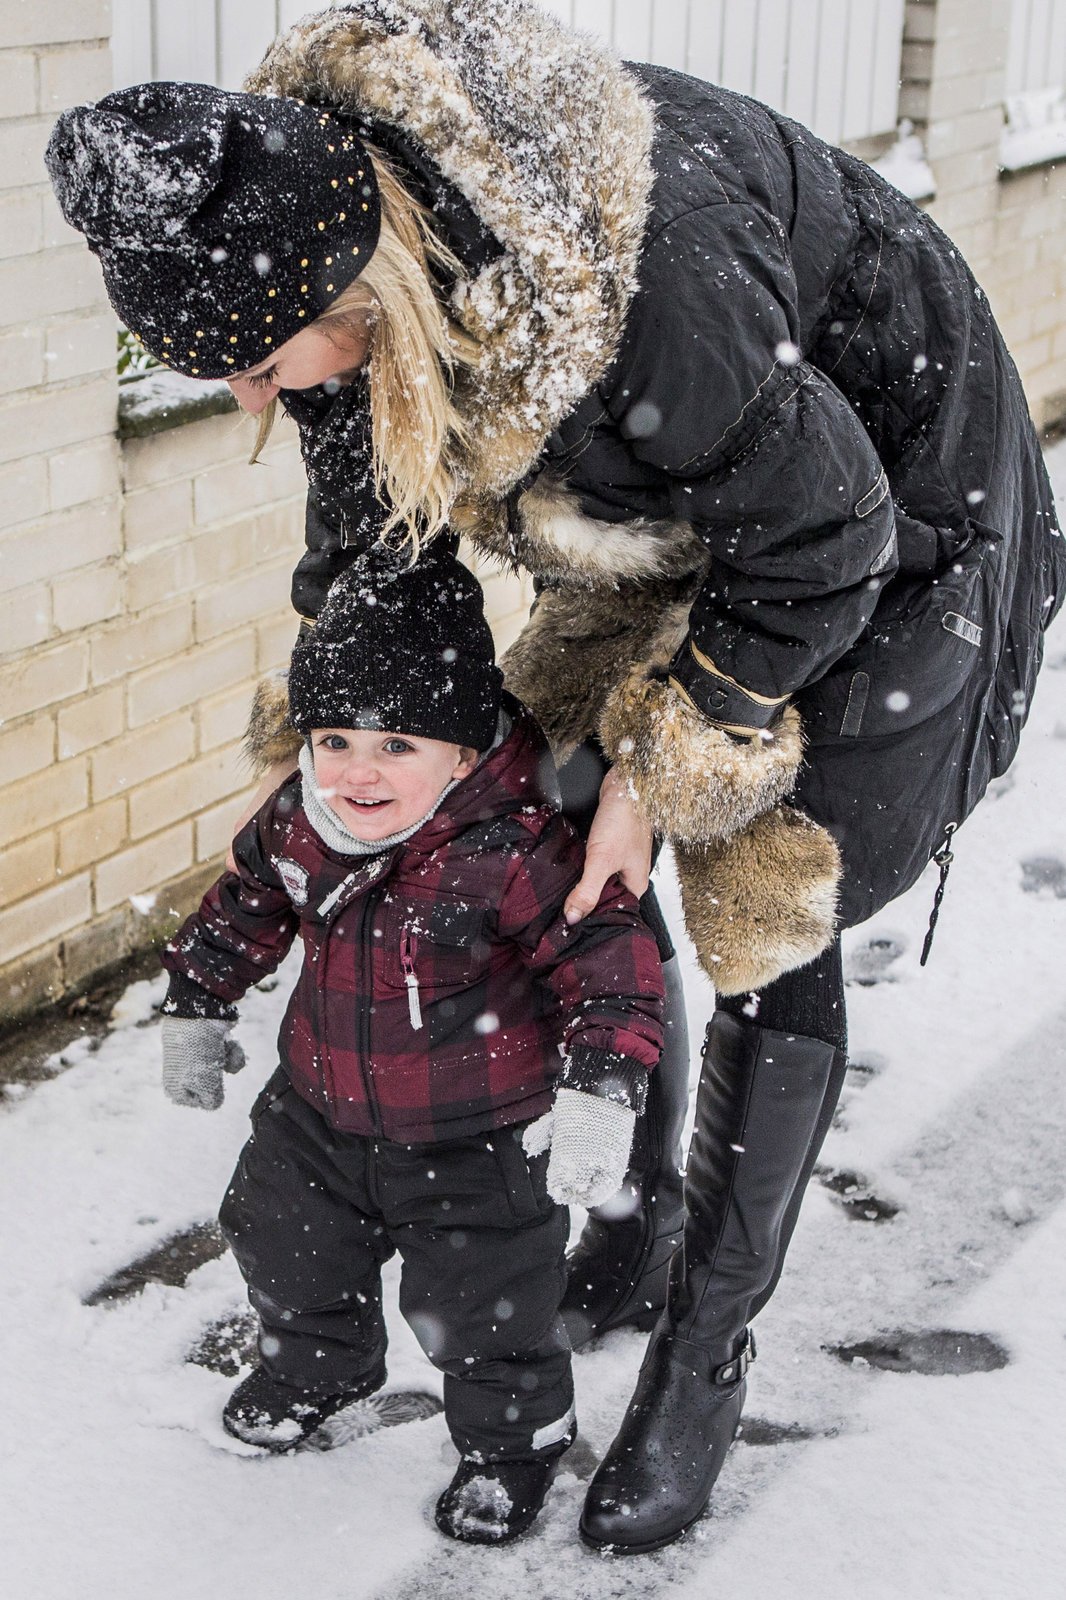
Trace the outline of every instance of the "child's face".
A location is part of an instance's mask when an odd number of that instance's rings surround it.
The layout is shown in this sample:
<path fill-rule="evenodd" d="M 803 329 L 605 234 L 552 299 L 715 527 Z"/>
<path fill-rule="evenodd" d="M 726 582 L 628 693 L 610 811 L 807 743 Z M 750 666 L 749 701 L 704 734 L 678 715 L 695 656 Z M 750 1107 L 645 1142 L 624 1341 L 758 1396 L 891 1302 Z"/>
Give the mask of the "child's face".
<path fill-rule="evenodd" d="M 227 381 L 242 410 L 254 415 L 264 410 L 282 389 L 304 389 L 334 380 L 341 385 L 347 383 L 366 360 L 370 347 L 371 327 L 369 317 L 350 327 L 331 327 L 328 333 L 315 324 L 309 325 L 280 346 L 274 354 L 244 373 Z"/>
<path fill-rule="evenodd" d="M 322 799 L 356 837 L 371 842 L 403 830 L 423 818 L 452 779 L 464 778 L 476 765 L 477 751 L 457 745 L 419 736 L 362 729 L 314 729 L 311 738 L 314 769 Z"/>

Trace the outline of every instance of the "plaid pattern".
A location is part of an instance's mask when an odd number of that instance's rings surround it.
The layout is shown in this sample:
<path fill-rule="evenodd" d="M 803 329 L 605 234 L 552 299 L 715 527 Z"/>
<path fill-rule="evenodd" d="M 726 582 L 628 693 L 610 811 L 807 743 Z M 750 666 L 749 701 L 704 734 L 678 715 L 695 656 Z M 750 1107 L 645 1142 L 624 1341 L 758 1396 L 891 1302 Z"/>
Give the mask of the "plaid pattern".
<path fill-rule="evenodd" d="M 163 962 L 173 976 L 165 1010 L 183 1015 L 226 1015 L 247 988 L 278 966 L 299 931 L 306 957 L 278 1039 L 282 1062 L 296 1089 L 339 1130 L 413 1143 L 456 1138 L 534 1117 L 547 1109 L 566 1054 L 581 1072 L 582 1085 L 616 1097 L 636 1066 L 650 1070 L 660 1056 L 663 985 L 657 947 L 632 895 L 613 878 L 594 912 L 572 929 L 561 916 L 565 897 L 581 875 L 584 847 L 558 812 L 550 758 L 535 723 L 512 701 L 513 730 L 415 836 L 378 858 L 345 858 L 327 849 L 304 815 L 298 777 L 281 788 L 239 836 L 234 849 L 240 872 L 221 876 L 166 950 Z"/>

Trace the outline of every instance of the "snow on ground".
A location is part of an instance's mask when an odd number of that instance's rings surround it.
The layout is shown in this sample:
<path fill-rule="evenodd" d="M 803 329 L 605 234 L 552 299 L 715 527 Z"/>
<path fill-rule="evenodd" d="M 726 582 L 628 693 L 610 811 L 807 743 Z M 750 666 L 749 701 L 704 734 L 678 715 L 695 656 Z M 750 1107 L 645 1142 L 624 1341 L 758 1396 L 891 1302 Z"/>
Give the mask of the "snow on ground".
<path fill-rule="evenodd" d="M 0 1204 L 5 1315 L 0 1323 L 5 1449 L 0 1498 L 6 1514 L 0 1580 L 14 1600 L 180 1600 L 194 1593 L 325 1600 L 487 1600 L 507 1588 L 531 1600 L 623 1600 L 727 1594 L 730 1600 L 891 1600 L 1060 1596 L 1066 1553 L 1061 1497 L 1066 1467 L 1066 1291 L 1061 1268 L 1066 1242 L 1062 1149 L 1066 1148 L 1066 825 L 1060 801 L 1066 765 L 1066 621 L 1059 619 L 1019 761 L 961 833 L 930 966 L 917 965 L 936 873 L 848 940 L 852 1058 L 856 1064 L 823 1159 L 872 1199 L 850 1216 L 831 1189 L 813 1183 L 781 1289 L 762 1317 L 747 1414 L 754 1439 L 766 1423 L 795 1431 L 781 1443 L 737 1443 L 708 1516 L 683 1544 L 650 1557 L 608 1562 L 579 1546 L 574 1529 L 592 1458 L 608 1444 L 638 1369 L 643 1338 L 617 1333 L 575 1362 L 583 1439 L 565 1463 L 534 1537 L 503 1552 L 459 1548 L 432 1528 L 431 1508 L 455 1461 L 441 1418 L 406 1425 L 329 1453 L 266 1459 L 226 1438 L 218 1418 L 230 1381 L 183 1360 L 205 1325 L 242 1302 L 240 1278 L 228 1257 L 198 1269 L 183 1290 L 153 1286 L 123 1305 L 85 1307 L 81 1299 L 104 1278 L 186 1225 L 212 1216 L 245 1135 L 247 1107 L 274 1064 L 274 1038 L 294 967 L 246 1002 L 239 1031 L 251 1064 L 215 1116 L 173 1108 L 159 1090 L 158 1030 L 150 1018 L 159 983 L 132 986 L 100 1051 L 78 1050 L 55 1079 L 10 1097 L 0 1116 Z M 991 1335 L 1010 1358 L 1002 1369 L 954 1375 L 889 1372 L 838 1360 L 826 1347 L 897 1329 Z M 396 1264 L 387 1271 L 392 1385 L 440 1388 L 396 1310 Z M 685 951 L 695 1067 L 711 996 Z M 1052 470 L 1066 489 L 1066 443 L 1048 453 Z M 665 868 L 663 898 L 676 899 Z"/>

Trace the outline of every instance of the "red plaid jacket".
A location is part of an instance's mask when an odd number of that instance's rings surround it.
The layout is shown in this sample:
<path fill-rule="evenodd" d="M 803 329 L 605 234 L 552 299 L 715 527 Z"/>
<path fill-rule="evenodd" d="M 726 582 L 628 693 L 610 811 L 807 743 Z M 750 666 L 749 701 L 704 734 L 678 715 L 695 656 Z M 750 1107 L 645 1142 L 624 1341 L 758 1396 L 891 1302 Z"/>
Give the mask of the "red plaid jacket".
<path fill-rule="evenodd" d="M 299 776 L 275 793 L 235 842 L 238 874 L 224 873 L 164 952 L 171 983 L 164 1011 L 183 1016 L 233 1016 L 233 1003 L 282 960 L 299 931 L 305 960 L 280 1031 L 279 1054 L 294 1087 L 339 1130 L 410 1143 L 461 1137 L 535 1117 L 549 1107 L 556 1081 L 642 1107 L 648 1071 L 660 1056 L 663 985 L 657 947 L 632 895 L 613 879 L 593 913 L 570 929 L 561 914 L 564 900 L 582 872 L 583 848 L 571 825 L 558 814 L 553 765 L 537 727 L 516 702 L 507 702 L 516 719 L 508 737 L 446 799 L 438 813 L 407 841 L 375 858 L 345 857 L 328 849 L 303 812 Z"/>

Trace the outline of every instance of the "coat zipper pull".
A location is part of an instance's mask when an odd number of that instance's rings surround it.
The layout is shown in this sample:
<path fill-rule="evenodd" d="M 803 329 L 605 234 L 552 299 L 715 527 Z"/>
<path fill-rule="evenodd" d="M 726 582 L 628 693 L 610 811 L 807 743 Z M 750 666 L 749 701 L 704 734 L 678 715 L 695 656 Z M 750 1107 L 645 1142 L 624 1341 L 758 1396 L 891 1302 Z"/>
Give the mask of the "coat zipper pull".
<path fill-rule="evenodd" d="M 410 1022 L 413 1030 L 419 1030 L 424 1026 L 419 999 L 417 974 L 414 966 L 416 941 L 408 928 L 404 927 L 401 934 L 401 945 L 400 949 L 401 965 L 407 992 Z"/>
<path fill-rule="evenodd" d="M 931 950 L 935 930 L 945 890 L 948 873 L 954 857 L 950 847 L 952 835 L 957 829 L 958 824 L 954 822 L 945 825 L 943 842 L 931 858 L 940 867 L 940 877 L 934 896 L 934 901 L 920 960 L 920 966 L 925 966 Z"/>

